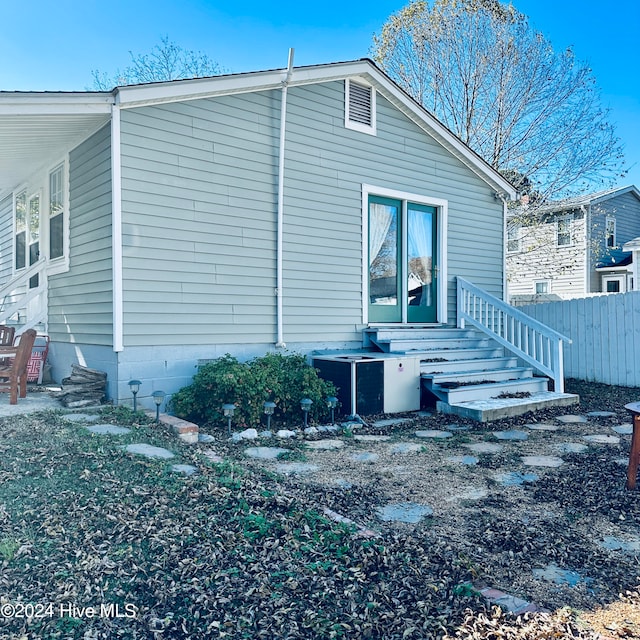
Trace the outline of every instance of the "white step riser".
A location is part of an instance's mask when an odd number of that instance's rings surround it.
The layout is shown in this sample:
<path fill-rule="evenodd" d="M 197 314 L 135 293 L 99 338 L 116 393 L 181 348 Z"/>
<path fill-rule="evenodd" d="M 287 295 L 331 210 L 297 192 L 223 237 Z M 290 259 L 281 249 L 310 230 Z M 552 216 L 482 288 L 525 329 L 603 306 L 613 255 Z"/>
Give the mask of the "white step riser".
<path fill-rule="evenodd" d="M 463 373 L 483 370 L 489 373 L 494 370 L 517 367 L 518 361 L 516 357 L 504 357 L 500 358 L 461 360 L 442 362 L 421 362 L 421 374 L 429 374 L 434 372 L 441 373 L 454 373 L 458 372 Z"/>
<path fill-rule="evenodd" d="M 502 348 L 480 348 L 478 349 L 454 350 L 418 350 L 409 352 L 407 355 L 420 355 L 422 360 L 433 358 L 444 358 L 445 361 L 453 361 L 478 359 L 501 358 L 505 355 Z"/>
<path fill-rule="evenodd" d="M 371 337 L 378 341 L 387 341 L 397 339 L 423 340 L 440 339 L 458 339 L 471 338 L 479 334 L 473 330 L 459 329 L 409 329 L 405 330 L 399 329 L 387 329 L 385 330 L 378 330 L 376 333 L 368 332 Z"/>
<path fill-rule="evenodd" d="M 449 404 L 454 404 L 476 400 L 485 400 L 497 397 L 503 393 L 516 393 L 525 392 L 536 393 L 548 390 L 548 382 L 546 378 L 533 378 L 528 380 L 498 383 L 494 385 L 472 385 L 448 390 L 442 389 L 437 391 L 435 387 L 432 391 L 439 397 L 441 397 Z"/>
<path fill-rule="evenodd" d="M 487 380 L 492 382 L 532 378 L 533 372 L 532 368 L 518 367 L 513 368 L 499 369 L 491 371 L 483 371 L 463 373 L 458 373 L 423 375 L 422 378 L 429 378 L 433 384 L 439 384 L 445 382 L 473 382 Z"/>
<path fill-rule="evenodd" d="M 444 350 L 478 348 L 486 348 L 490 346 L 491 341 L 487 339 L 477 338 L 471 338 L 467 339 L 435 339 L 426 341 L 422 340 L 395 340 L 380 343 L 379 346 L 389 352 L 394 353 L 402 353 L 407 351 L 422 350 L 428 349 L 429 350 L 440 349 Z"/>

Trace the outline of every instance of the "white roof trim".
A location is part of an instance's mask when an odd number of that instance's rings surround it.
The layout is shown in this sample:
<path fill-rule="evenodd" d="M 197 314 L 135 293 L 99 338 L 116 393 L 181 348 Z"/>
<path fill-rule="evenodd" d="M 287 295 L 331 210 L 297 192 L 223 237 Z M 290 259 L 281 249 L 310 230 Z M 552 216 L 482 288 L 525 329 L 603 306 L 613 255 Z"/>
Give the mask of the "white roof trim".
<path fill-rule="evenodd" d="M 77 115 L 86 114 L 91 115 L 110 114 L 111 106 L 114 102 L 114 97 L 112 93 L 101 93 L 97 94 L 85 93 L 49 93 L 45 92 L 39 93 L 30 92 L 20 93 L 13 93 L 0 92 L 0 115 L 6 116 L 11 115 L 19 116 L 38 115 Z"/>

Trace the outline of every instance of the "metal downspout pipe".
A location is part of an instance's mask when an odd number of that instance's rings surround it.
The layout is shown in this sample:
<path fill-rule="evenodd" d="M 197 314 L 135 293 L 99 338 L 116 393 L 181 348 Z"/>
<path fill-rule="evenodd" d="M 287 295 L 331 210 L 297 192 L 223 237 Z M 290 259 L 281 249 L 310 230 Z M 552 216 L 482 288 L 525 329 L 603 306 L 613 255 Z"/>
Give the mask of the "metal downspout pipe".
<path fill-rule="evenodd" d="M 287 73 L 282 83 L 280 128 L 277 208 L 277 282 L 276 286 L 277 308 L 277 341 L 275 347 L 280 348 L 285 348 L 283 322 L 283 235 L 284 213 L 284 172 L 287 94 L 288 85 L 293 71 L 294 48 L 289 49 Z"/>

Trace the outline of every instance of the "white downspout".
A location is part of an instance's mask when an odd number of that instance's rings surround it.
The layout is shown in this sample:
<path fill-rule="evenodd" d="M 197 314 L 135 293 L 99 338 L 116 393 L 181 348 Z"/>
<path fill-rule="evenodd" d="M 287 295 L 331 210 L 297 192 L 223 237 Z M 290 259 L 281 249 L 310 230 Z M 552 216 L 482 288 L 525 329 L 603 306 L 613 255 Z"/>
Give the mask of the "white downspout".
<path fill-rule="evenodd" d="M 278 182 L 277 217 L 277 282 L 276 286 L 277 308 L 277 341 L 275 347 L 280 348 L 285 348 L 283 324 L 283 235 L 284 213 L 284 173 L 287 93 L 288 86 L 293 70 L 294 49 L 290 47 L 289 51 L 287 72 L 282 84 L 279 153 Z"/>
<path fill-rule="evenodd" d="M 118 95 L 112 108 L 111 127 L 111 162 L 112 184 L 112 221 L 113 301 L 113 351 L 118 352 L 123 351 L 123 277 L 122 254 L 122 204 L 121 181 L 121 151 L 120 128 L 120 111 Z"/>

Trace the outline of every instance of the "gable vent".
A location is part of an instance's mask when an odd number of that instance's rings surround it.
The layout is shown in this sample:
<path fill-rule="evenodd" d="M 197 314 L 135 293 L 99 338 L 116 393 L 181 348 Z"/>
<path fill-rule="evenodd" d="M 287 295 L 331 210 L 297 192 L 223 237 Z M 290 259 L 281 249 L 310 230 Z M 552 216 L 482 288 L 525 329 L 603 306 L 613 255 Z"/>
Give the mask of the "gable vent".
<path fill-rule="evenodd" d="M 375 92 L 373 87 L 348 80 L 347 85 L 346 127 L 367 133 L 375 133 Z"/>

